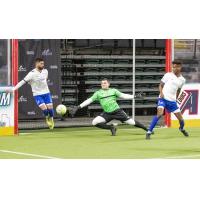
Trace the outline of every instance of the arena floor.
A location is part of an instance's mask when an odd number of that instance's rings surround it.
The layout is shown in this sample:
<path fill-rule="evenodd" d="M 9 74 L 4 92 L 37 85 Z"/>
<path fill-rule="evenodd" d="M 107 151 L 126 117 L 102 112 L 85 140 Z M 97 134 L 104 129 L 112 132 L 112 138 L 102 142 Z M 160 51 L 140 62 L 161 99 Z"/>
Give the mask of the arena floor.
<path fill-rule="evenodd" d="M 145 132 L 137 128 L 132 128 L 129 126 L 120 126 L 117 133 L 117 136 L 111 136 L 110 132 L 106 130 L 98 129 L 94 127 L 66 128 L 57 128 L 51 131 L 46 129 L 40 130 L 21 130 L 19 136 L 2 136 L 0 146 L 0 158 L 5 159 L 11 158 L 20 159 L 64 159 L 132 159 L 167 159 L 172 158 L 176 159 L 191 158 L 200 158 L 200 128 L 189 128 L 190 137 L 186 138 L 177 129 L 167 128 L 159 128 L 155 129 L 155 134 L 153 135 L 151 140 L 145 140 Z"/>

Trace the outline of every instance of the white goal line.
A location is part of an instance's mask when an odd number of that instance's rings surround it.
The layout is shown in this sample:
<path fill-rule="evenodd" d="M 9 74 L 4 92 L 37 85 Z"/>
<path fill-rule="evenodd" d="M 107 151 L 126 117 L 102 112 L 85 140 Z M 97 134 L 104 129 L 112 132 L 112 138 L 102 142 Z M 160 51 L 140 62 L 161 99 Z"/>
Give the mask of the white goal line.
<path fill-rule="evenodd" d="M 0 150 L 0 152 L 4 153 L 8 153 L 12 154 L 21 155 L 29 156 L 38 158 L 51 159 L 63 159 L 61 158 L 55 157 L 43 155 L 35 154 L 20 152 L 13 151 L 7 150 Z"/>

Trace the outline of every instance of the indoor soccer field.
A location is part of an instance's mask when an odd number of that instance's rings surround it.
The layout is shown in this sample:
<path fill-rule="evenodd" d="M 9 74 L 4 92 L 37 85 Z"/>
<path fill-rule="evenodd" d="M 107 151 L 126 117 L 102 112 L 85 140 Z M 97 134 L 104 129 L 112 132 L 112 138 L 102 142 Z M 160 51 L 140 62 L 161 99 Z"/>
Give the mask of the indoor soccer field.
<path fill-rule="evenodd" d="M 117 136 L 114 137 L 107 131 L 91 127 L 75 128 L 63 128 L 55 129 L 52 131 L 49 130 L 21 131 L 19 136 L 4 136 L 0 137 L 0 158 L 4 159 L 8 158 L 23 159 L 91 159 L 139 159 L 143 158 L 154 159 L 171 159 L 169 158 L 183 159 L 200 158 L 200 128 L 192 128 L 188 129 L 190 136 L 189 138 L 184 137 L 177 129 L 167 128 L 161 128 L 155 129 L 155 133 L 152 137 L 152 140 L 145 140 L 145 134 L 142 130 L 135 128 L 131 128 L 127 126 L 122 126 L 118 128 Z"/>

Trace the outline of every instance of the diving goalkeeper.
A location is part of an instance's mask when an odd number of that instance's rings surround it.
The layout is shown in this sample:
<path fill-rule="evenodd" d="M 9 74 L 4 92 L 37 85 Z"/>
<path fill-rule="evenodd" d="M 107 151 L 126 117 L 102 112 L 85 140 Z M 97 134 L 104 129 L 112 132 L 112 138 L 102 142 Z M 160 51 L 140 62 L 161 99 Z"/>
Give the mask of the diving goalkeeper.
<path fill-rule="evenodd" d="M 142 124 L 137 121 L 135 121 L 126 114 L 119 106 L 117 102 L 117 97 L 128 100 L 134 99 L 134 96 L 132 95 L 122 93 L 116 89 L 112 88 L 108 88 L 110 87 L 110 83 L 107 79 L 103 79 L 101 82 L 101 89 L 100 89 L 93 94 L 93 96 L 86 100 L 78 106 L 77 106 L 70 111 L 70 115 L 71 114 L 73 118 L 74 116 L 78 110 L 89 105 L 90 104 L 95 101 L 99 101 L 100 104 L 103 110 L 103 111 L 100 115 L 93 119 L 92 124 L 98 128 L 110 130 L 113 136 L 117 135 L 116 134 L 116 127 L 112 124 L 110 125 L 106 123 L 110 122 L 112 120 L 118 120 L 127 124 L 135 126 L 141 128 L 147 132 L 147 128 Z"/>

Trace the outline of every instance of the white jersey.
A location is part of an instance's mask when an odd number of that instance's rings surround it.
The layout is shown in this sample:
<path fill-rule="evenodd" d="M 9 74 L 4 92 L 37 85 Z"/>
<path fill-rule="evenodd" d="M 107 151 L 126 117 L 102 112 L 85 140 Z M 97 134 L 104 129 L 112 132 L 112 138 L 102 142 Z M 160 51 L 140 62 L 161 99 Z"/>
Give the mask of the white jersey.
<path fill-rule="evenodd" d="M 181 89 L 183 85 L 184 85 L 186 81 L 184 77 L 182 75 L 178 77 L 172 72 L 168 72 L 170 73 L 166 73 L 161 80 L 164 84 L 163 90 L 162 90 L 164 95 L 164 99 L 171 101 L 176 101 L 176 97 L 178 89 Z"/>
<path fill-rule="evenodd" d="M 50 92 L 48 86 L 47 82 L 48 76 L 48 71 L 47 69 L 43 69 L 41 72 L 36 69 L 33 69 L 32 71 L 28 73 L 24 79 L 24 81 L 30 84 L 32 89 L 33 95 L 34 96 L 45 94 Z"/>

